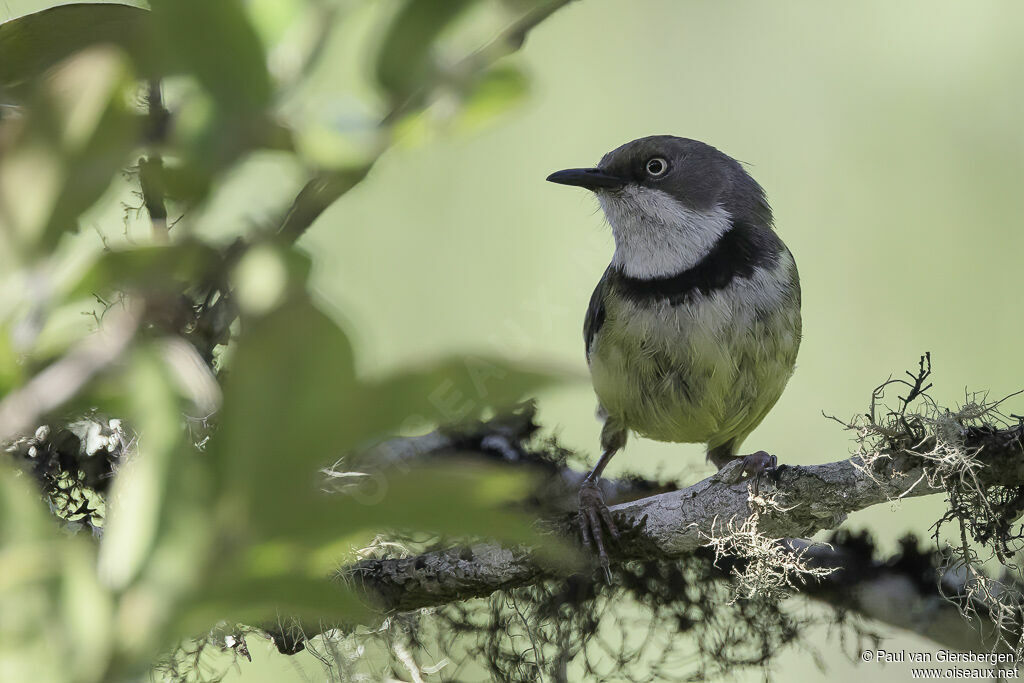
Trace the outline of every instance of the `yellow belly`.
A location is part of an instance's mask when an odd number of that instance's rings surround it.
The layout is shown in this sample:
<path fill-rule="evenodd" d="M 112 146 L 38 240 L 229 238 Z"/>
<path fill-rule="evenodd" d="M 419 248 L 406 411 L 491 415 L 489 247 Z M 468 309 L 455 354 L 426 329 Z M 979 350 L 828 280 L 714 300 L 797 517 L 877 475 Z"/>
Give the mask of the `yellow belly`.
<path fill-rule="evenodd" d="M 756 427 L 779 398 L 794 368 L 800 336 L 799 309 L 781 311 L 761 319 L 731 319 L 725 315 L 719 325 L 695 324 L 694 320 L 676 319 L 677 313 L 666 308 L 638 309 L 627 304 L 610 311 L 592 350 L 590 361 L 592 381 L 603 410 L 634 432 L 652 439 L 673 442 L 703 442 L 714 448 L 731 440 L 737 445 Z"/>

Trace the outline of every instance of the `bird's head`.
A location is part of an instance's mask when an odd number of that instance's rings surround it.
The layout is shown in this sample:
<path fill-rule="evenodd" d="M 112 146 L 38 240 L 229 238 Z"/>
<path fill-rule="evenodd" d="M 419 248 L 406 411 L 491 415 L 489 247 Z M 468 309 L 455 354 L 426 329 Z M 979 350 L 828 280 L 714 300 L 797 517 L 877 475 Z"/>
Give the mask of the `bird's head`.
<path fill-rule="evenodd" d="M 739 221 L 767 229 L 771 226 L 771 212 L 762 189 L 739 162 L 709 145 L 692 139 L 662 135 L 641 138 L 625 144 L 606 154 L 595 167 L 568 169 L 553 173 L 546 179 L 555 183 L 582 187 L 594 191 L 615 235 L 617 264 L 630 274 L 639 277 L 663 276 L 690 267 L 710 251 L 721 236 Z"/>

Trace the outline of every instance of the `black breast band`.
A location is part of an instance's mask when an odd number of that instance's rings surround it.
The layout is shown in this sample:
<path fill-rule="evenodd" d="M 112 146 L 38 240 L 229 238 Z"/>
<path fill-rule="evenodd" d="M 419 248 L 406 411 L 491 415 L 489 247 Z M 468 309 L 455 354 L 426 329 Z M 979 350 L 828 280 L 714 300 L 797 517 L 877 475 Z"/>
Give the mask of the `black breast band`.
<path fill-rule="evenodd" d="M 612 287 L 623 297 L 635 303 L 640 303 L 667 300 L 673 304 L 682 302 L 696 292 L 706 295 L 725 288 L 736 278 L 749 278 L 757 268 L 777 264 L 783 247 L 781 241 L 770 228 L 757 228 L 747 223 L 737 222 L 723 234 L 708 254 L 692 267 L 674 275 L 651 278 L 637 278 L 626 275 L 619 267 L 613 265 L 608 271 L 608 278 Z"/>

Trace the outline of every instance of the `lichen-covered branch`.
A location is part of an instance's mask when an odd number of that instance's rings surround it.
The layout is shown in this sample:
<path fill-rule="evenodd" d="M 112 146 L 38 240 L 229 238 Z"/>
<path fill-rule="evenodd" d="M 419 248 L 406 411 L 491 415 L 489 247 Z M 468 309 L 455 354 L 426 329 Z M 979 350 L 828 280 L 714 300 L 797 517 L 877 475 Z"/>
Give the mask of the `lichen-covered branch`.
<path fill-rule="evenodd" d="M 756 513 L 759 533 L 770 538 L 800 538 L 840 526 L 849 513 L 901 498 L 941 493 L 926 473 L 927 460 L 910 452 L 875 459 L 868 465 L 861 456 L 820 465 L 780 467 L 774 482 L 762 481 L 758 498 L 752 495 L 749 480 L 730 481 L 737 468 L 731 466 L 689 487 L 612 506 L 620 526 L 636 528 L 624 537 L 612 553 L 618 561 L 640 558 L 680 556 L 706 547 L 708 538 L 718 535 L 732 522 L 742 521 Z M 352 575 L 388 609 L 407 610 L 487 595 L 494 591 L 560 572 L 558 568 L 536 566 L 527 554 L 481 545 L 468 549 L 441 550 L 405 559 L 366 560 L 351 568 Z M 1018 485 L 1024 483 L 1024 427 L 1001 430 L 979 430 L 966 436 L 971 447 L 981 449 L 976 457 L 984 466 L 979 477 L 985 485 Z M 568 522 L 563 522 L 561 531 L 571 533 Z"/>
<path fill-rule="evenodd" d="M 897 627 L 908 629 L 949 648 L 992 648 L 996 612 L 1007 605 L 990 604 L 972 588 L 979 576 L 973 567 L 949 567 L 948 558 L 905 548 L 899 558 L 882 561 L 873 556 L 873 547 L 846 535 L 823 544 L 802 540 L 820 531 L 837 528 L 851 512 L 906 497 L 943 493 L 944 479 L 936 469 L 934 456 L 943 446 L 929 436 L 908 449 L 894 449 L 820 465 L 781 467 L 772 481 L 762 481 L 759 495 L 754 495 L 749 480 L 735 481 L 736 468 L 729 468 L 687 488 L 662 492 L 612 506 L 620 527 L 633 527 L 612 552 L 614 562 L 713 554 L 708 541 L 753 526 L 761 539 L 789 539 L 778 542 L 802 564 L 795 578 L 800 595 Z M 468 547 L 442 549 L 402 558 L 368 559 L 346 568 L 343 573 L 385 611 L 402 612 L 442 605 L 589 571 L 585 565 L 550 565 L 527 551 L 483 543 Z M 529 410 L 497 427 L 485 423 L 462 432 L 432 434 L 413 442 L 396 441 L 374 451 L 374 457 L 389 461 L 436 456 L 447 451 L 473 452 L 510 461 L 531 462 L 530 452 L 521 444 L 536 428 Z M 1024 425 L 1002 428 L 965 426 L 959 432 L 959 446 L 980 488 L 1024 486 Z M 565 499 L 551 508 L 564 511 L 573 490 L 574 470 L 561 469 L 550 495 Z M 715 562 L 720 571 L 737 576 L 753 558 L 725 554 Z M 561 512 L 551 524 L 554 533 L 574 534 L 570 516 Z M 605 494 L 635 497 L 636 486 L 612 481 Z M 1005 649 L 1015 634 L 1002 633 L 1000 647 Z M 981 619 L 965 620 L 964 613 L 979 615 Z"/>

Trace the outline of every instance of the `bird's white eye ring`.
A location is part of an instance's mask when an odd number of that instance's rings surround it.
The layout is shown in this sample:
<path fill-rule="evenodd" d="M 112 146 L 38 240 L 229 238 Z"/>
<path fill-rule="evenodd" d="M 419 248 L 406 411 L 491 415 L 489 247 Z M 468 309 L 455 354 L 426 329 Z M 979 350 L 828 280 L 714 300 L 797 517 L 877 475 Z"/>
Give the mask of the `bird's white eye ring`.
<path fill-rule="evenodd" d="M 655 157 L 648 160 L 645 165 L 646 172 L 652 177 L 658 177 L 664 175 L 668 169 L 668 162 L 663 158 L 659 157 Z"/>

